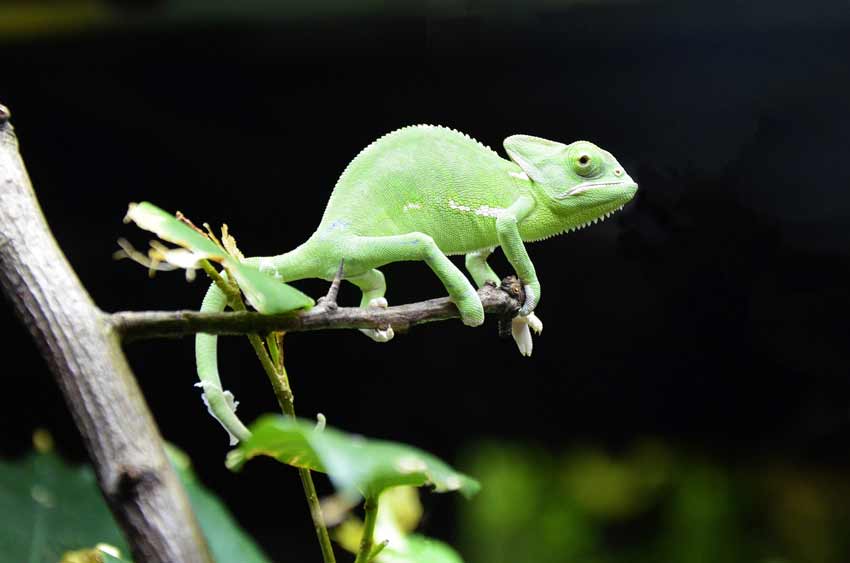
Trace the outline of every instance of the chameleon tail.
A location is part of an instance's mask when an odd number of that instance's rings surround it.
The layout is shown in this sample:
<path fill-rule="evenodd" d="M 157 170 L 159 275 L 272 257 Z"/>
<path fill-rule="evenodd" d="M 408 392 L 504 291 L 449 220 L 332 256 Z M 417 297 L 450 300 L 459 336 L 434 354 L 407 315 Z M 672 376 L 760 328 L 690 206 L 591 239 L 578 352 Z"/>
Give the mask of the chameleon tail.
<path fill-rule="evenodd" d="M 195 345 L 197 371 L 200 381 L 197 385 L 203 388 L 203 398 L 211 415 L 216 418 L 231 436 L 231 446 L 250 437 L 250 432 L 235 414 L 236 404 L 231 393 L 223 390 L 217 365 L 217 336 L 200 333 L 196 335 Z M 252 257 L 245 259 L 245 263 L 251 264 L 283 281 L 288 281 L 316 276 L 313 263 L 309 258 L 310 254 L 308 242 L 287 253 L 272 257 Z M 226 295 L 213 282 L 206 294 L 201 307 L 201 312 L 223 312 L 227 303 Z"/>
<path fill-rule="evenodd" d="M 223 391 L 217 365 L 217 335 L 198 333 L 196 337 L 196 360 L 197 370 L 200 381 L 198 385 L 203 388 L 203 397 L 211 415 L 218 420 L 231 436 L 231 445 L 235 445 L 240 440 L 244 440 L 250 437 L 250 432 L 234 413 L 236 405 L 230 392 Z M 213 282 L 204 298 L 201 308 L 201 312 L 222 312 L 225 308 L 227 299 L 223 292 Z"/>

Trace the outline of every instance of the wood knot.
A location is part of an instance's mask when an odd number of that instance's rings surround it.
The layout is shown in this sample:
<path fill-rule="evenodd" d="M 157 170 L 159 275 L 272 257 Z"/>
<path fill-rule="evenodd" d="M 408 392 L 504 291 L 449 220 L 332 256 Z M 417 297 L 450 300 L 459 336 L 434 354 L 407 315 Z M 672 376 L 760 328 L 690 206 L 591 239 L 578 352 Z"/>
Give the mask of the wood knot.
<path fill-rule="evenodd" d="M 522 304 L 525 300 L 525 296 L 522 281 L 517 277 L 513 275 L 504 278 L 501 283 L 500 289 L 504 291 L 519 303 Z"/>
<path fill-rule="evenodd" d="M 153 488 L 159 484 L 160 479 L 156 472 L 152 469 L 127 466 L 123 466 L 120 471 L 115 492 L 116 496 L 124 501 L 128 501 L 142 497 L 146 490 Z"/>
<path fill-rule="evenodd" d="M 504 278 L 501 283 L 500 289 L 509 295 L 518 305 L 498 319 L 498 332 L 500 338 L 508 338 L 512 336 L 511 328 L 513 319 L 519 310 L 519 304 L 524 303 L 525 297 L 523 285 L 521 281 L 517 276 L 512 275 Z"/>

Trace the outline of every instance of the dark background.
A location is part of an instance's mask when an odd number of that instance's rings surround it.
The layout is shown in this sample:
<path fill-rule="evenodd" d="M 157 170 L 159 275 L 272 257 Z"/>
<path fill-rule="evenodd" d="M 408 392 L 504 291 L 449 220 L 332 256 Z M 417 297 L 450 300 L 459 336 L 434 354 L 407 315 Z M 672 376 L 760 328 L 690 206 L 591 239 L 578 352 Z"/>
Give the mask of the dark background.
<path fill-rule="evenodd" d="M 163 1 L 113 4 L 106 22 L 0 35 L 0 101 L 9 106 L 33 183 L 55 235 L 91 295 L 104 310 L 197 308 L 206 284 L 166 273 L 149 280 L 143 267 L 110 259 L 120 236 L 144 248 L 149 236 L 121 221 L 129 201 L 149 200 L 201 222 L 228 223 L 246 255 L 282 253 L 303 241 L 315 227 L 337 176 L 362 147 L 391 129 L 414 123 L 438 123 L 462 130 L 496 149 L 509 134 L 526 133 L 564 141 L 589 139 L 612 151 L 641 187 L 635 200 L 613 218 L 589 229 L 529 246 L 544 290 L 538 313 L 546 325 L 530 359 L 521 357 L 510 340 L 498 340 L 494 320 L 473 331 L 454 321 L 430 325 L 381 346 L 352 331 L 287 336 L 287 363 L 301 415 L 323 412 L 334 427 L 414 444 L 455 462 L 467 446 L 484 438 L 531 443 L 556 452 L 584 442 L 615 452 L 648 435 L 701 453 L 719 462 L 770 458 L 847 468 L 850 431 L 847 328 L 850 275 L 850 108 L 847 61 L 850 50 L 850 9 L 841 1 L 812 3 L 797 10 L 787 3 L 594 2 L 491 7 L 471 2 L 399 7 L 293 5 L 290 11 L 255 1 L 233 14 L 221 5 Z M 204 483 L 215 489 L 273 557 L 315 561 L 317 554 L 298 480 L 270 462 L 256 462 L 238 476 L 225 470 L 226 437 L 204 408 L 194 384 L 192 341 L 132 343 L 126 351 L 164 436 L 189 452 Z M 80 441 L 44 363 L 6 304 L 0 310 L 4 357 L 1 454 L 12 457 L 28 451 L 33 428 L 48 427 L 67 458 L 84 460 Z M 246 341 L 230 338 L 221 347 L 222 378 L 238 399 L 243 420 L 276 409 L 275 401 Z M 440 283 L 421 263 L 385 267 L 391 305 L 442 295 Z M 425 531 L 450 540 L 454 537 L 452 499 L 427 497 Z M 292 509 L 268 521 L 261 507 L 269 500 Z M 308 280 L 294 284 L 316 297 L 326 284 Z M 353 305 L 358 292 L 347 286 L 340 299 Z M 496 271 L 509 272 L 500 254 Z"/>

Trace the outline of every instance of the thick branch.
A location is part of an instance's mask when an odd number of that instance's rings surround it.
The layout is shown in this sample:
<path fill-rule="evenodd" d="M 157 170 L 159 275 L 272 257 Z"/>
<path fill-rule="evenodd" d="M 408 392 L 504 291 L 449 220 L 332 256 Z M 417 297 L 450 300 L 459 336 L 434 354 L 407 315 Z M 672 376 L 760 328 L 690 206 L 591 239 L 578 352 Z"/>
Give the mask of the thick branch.
<path fill-rule="evenodd" d="M 381 328 L 391 325 L 396 332 L 403 332 L 416 325 L 460 317 L 458 310 L 450 298 L 440 298 L 426 301 L 380 309 L 368 309 L 349 307 L 326 307 L 321 305 L 300 314 L 276 315 L 264 315 L 253 312 L 202 313 L 193 311 L 151 312 L 120 312 L 109 315 L 110 321 L 118 333 L 128 340 L 150 338 L 183 336 L 201 332 L 212 334 L 230 334 L 267 333 L 277 331 L 294 332 L 330 329 Z M 488 285 L 480 289 L 479 293 L 486 313 L 506 317 L 514 315 L 521 305 L 520 297 L 509 277 L 502 285 L 503 289 Z"/>
<path fill-rule="evenodd" d="M 19 153 L 16 139 L 4 108 L 0 107 L 0 285 L 26 327 L 33 336 L 56 379 L 80 432 L 94 467 L 100 488 L 131 546 L 133 559 L 138 563 L 158 563 L 175 562 L 208 563 L 211 559 L 184 492 L 164 453 L 161 438 L 120 346 L 120 339 L 87 294 L 53 238 L 40 209 Z"/>

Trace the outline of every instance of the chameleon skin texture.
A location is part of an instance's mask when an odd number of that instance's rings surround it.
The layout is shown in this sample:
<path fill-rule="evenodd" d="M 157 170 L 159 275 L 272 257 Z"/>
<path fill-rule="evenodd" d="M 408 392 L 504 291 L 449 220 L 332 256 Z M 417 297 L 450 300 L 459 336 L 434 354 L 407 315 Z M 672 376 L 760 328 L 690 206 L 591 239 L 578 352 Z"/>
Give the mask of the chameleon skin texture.
<path fill-rule="evenodd" d="M 464 134 L 441 126 L 417 125 L 390 132 L 363 149 L 341 174 L 316 231 L 300 247 L 282 255 L 249 259 L 261 269 L 286 282 L 307 278 L 332 279 L 344 259 L 343 278 L 362 289 L 361 307 L 386 307 L 384 275 L 377 268 L 396 261 L 424 261 L 442 282 L 467 325 L 476 326 L 484 322 L 483 308 L 471 282 L 446 256 L 464 253 L 466 266 L 477 286 L 500 279 L 485 261 L 494 248 L 500 246 L 525 287 L 526 299 L 518 321 L 539 331 L 543 324 L 532 313 L 541 296 L 540 285 L 524 244 L 584 227 L 619 209 L 633 197 L 638 187 L 610 153 L 587 141 L 577 141 L 569 145 L 525 135 L 513 135 L 503 141 L 510 160 Z M 222 392 L 215 357 L 215 336 L 199 334 L 196 338 L 197 367 L 211 410 L 233 435 L 244 436 L 244 427 L 233 426 L 227 400 L 210 395 Z M 222 311 L 225 303 L 216 285 L 210 286 L 201 311 Z M 386 341 L 393 337 L 392 329 L 362 331 L 375 340 Z"/>

